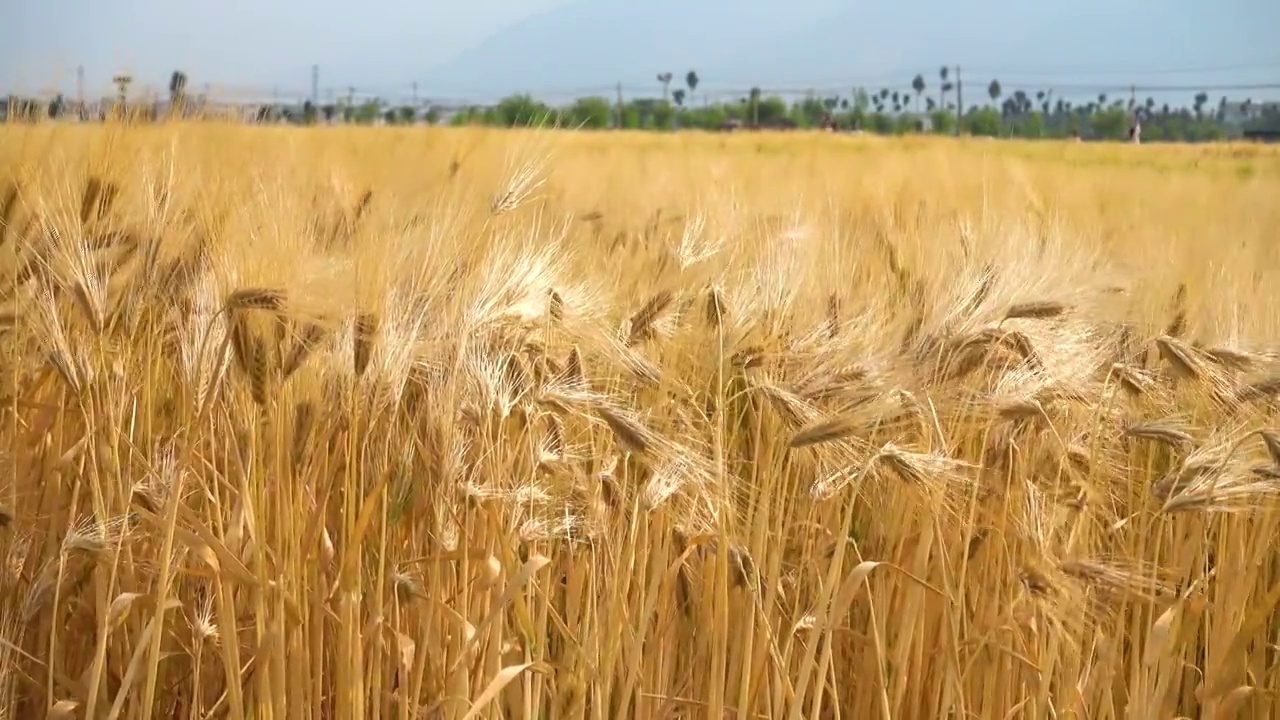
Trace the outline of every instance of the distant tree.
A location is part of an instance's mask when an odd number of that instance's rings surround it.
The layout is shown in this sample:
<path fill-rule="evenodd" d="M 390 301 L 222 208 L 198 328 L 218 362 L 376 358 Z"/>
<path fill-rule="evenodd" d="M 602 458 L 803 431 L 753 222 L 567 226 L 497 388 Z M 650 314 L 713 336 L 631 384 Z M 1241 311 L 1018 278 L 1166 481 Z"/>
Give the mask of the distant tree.
<path fill-rule="evenodd" d="M 870 108 L 871 102 L 871 98 L 865 89 L 861 88 L 855 88 L 852 95 L 853 99 L 852 105 L 854 110 L 865 113 Z"/>
<path fill-rule="evenodd" d="M 882 88 L 880 91 L 879 96 L 882 101 L 888 100 L 890 96 L 891 91 L 887 88 Z"/>
<path fill-rule="evenodd" d="M 779 97 L 771 96 L 760 99 L 757 110 L 758 114 L 758 123 L 765 125 L 775 125 L 784 121 L 787 116 L 787 104 Z"/>
<path fill-rule="evenodd" d="M 988 86 L 988 93 L 992 101 L 994 102 L 998 101 L 1002 94 L 1002 87 L 998 80 L 993 79 Z"/>
<path fill-rule="evenodd" d="M 411 125 L 414 124 L 417 114 L 416 108 L 411 106 L 402 106 L 397 109 L 398 121 L 399 124 Z"/>
<path fill-rule="evenodd" d="M 973 135 L 988 136 L 999 136 L 1001 128 L 1000 115 L 996 109 L 989 107 L 974 107 L 963 118 L 964 130 Z"/>
<path fill-rule="evenodd" d="M 49 102 L 48 109 L 48 117 L 55 120 L 63 115 L 66 103 L 63 95 L 59 93 Z"/>
<path fill-rule="evenodd" d="M 1025 122 L 1022 123 L 1018 131 L 1019 135 L 1023 137 L 1043 137 L 1045 129 L 1044 124 L 1044 117 L 1041 113 L 1031 112 L 1026 115 Z"/>
<path fill-rule="evenodd" d="M 356 122 L 362 124 L 372 124 L 379 115 L 379 103 L 375 100 L 370 100 L 354 108 L 352 119 Z"/>
<path fill-rule="evenodd" d="M 1107 93 L 1102 93 L 1098 95 L 1097 105 L 1101 106 L 1105 106 L 1107 102 Z"/>
<path fill-rule="evenodd" d="M 314 104 L 310 100 L 304 101 L 302 118 L 303 124 L 310 125 L 315 124 L 317 117 L 317 110 Z"/>
<path fill-rule="evenodd" d="M 613 107 L 607 98 L 601 97 L 586 97 L 577 99 L 568 111 L 567 123 L 574 127 L 582 127 L 592 129 L 603 129 L 608 127 L 613 119 Z"/>
<path fill-rule="evenodd" d="M 321 109 L 324 118 L 326 123 L 332 123 L 337 113 L 337 107 L 333 104 L 326 104 Z"/>
<path fill-rule="evenodd" d="M 759 114 L 761 95 L 761 88 L 754 86 L 750 89 L 749 96 L 749 100 L 752 126 L 758 126 L 760 121 L 760 112 Z"/>
<path fill-rule="evenodd" d="M 1030 109 L 1030 99 L 1024 91 L 1018 90 L 1013 94 L 1014 106 L 1014 112 L 1019 115 L 1026 114 Z"/>
<path fill-rule="evenodd" d="M 501 99 L 494 109 L 495 113 L 494 121 L 506 127 L 531 126 L 543 123 L 550 119 L 552 112 L 548 106 L 527 94 L 518 94 Z"/>
<path fill-rule="evenodd" d="M 951 89 L 951 84 L 949 81 L 949 66 L 941 66 L 939 69 L 939 75 L 941 82 L 939 88 L 939 93 L 938 104 L 941 106 L 946 104 L 946 95 Z"/>
<path fill-rule="evenodd" d="M 912 87 L 916 94 L 916 108 L 919 112 L 920 99 L 926 88 L 925 80 L 921 74 L 917 74 L 912 82 Z"/>
<path fill-rule="evenodd" d="M 1100 137 L 1108 139 L 1123 139 L 1127 134 L 1130 123 L 1128 113 L 1121 107 L 1113 107 L 1095 112 L 1091 119 L 1091 124 L 1095 133 Z"/>
<path fill-rule="evenodd" d="M 937 106 L 936 101 L 931 97 L 925 99 L 926 107 L 926 111 L 930 113 L 934 112 Z"/>
<path fill-rule="evenodd" d="M 662 84 L 663 90 L 663 99 L 668 100 L 670 96 L 670 85 L 673 79 L 673 73 L 669 72 L 662 72 L 657 75 L 658 82 Z"/>
<path fill-rule="evenodd" d="M 1207 93 L 1202 91 L 1196 94 L 1194 98 L 1193 110 L 1196 116 L 1200 117 L 1203 111 L 1204 106 L 1208 101 L 1209 97 Z"/>
<path fill-rule="evenodd" d="M 683 107 L 683 103 L 685 98 L 685 90 L 681 88 L 677 88 L 672 91 L 672 99 L 677 107 Z"/>
<path fill-rule="evenodd" d="M 953 134 L 956 126 L 956 121 L 955 114 L 944 109 L 933 109 L 929 114 L 930 122 L 934 133 L 942 135 L 948 135 Z M 936 108 L 938 104 L 934 103 Z"/>
<path fill-rule="evenodd" d="M 686 75 L 685 79 L 688 89 L 690 99 L 696 91 L 700 79 L 696 71 L 692 70 L 689 70 Z"/>

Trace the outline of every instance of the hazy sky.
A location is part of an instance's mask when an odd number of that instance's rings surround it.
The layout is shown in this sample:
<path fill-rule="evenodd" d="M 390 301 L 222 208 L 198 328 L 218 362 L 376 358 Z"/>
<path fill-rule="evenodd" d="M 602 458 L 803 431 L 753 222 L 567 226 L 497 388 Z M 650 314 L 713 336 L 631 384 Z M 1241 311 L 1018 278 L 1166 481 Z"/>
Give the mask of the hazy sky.
<path fill-rule="evenodd" d="M 480 97 L 499 92 L 652 82 L 655 70 L 704 69 L 708 96 L 720 85 L 802 83 L 842 85 L 869 74 L 907 83 L 914 72 L 925 72 L 933 82 L 938 64 L 968 62 L 979 79 L 998 73 L 1012 86 L 1020 72 L 1029 82 L 1248 83 L 1280 82 L 1280 0 L 1068 0 L 1056 4 L 1009 0 L 862 0 L 357 0 L 0 0 L 0 92 L 75 94 L 77 65 L 84 66 L 88 97 L 110 94 L 113 73 L 132 71 L 138 95 L 149 89 L 164 94 L 170 71 L 182 68 L 197 93 L 209 82 L 220 96 L 309 96 L 311 64 L 321 65 L 320 89 L 344 94 L 347 85 L 381 97 L 407 97 L 413 81 L 422 81 L 424 95 L 455 82 L 454 92 Z M 1204 67 L 1225 69 L 1210 74 L 1162 73 Z M 1246 92 L 1254 98 L 1275 97 L 1276 92 Z"/>
<path fill-rule="evenodd" d="M 108 92 L 111 75 L 124 68 L 134 73 L 138 83 L 165 86 L 173 69 L 182 68 L 197 86 L 202 80 L 237 86 L 280 86 L 307 91 L 313 62 L 323 67 L 322 85 L 407 83 L 427 68 L 440 63 L 504 27 L 567 2 L 563 0 L 357 0 L 0 0 L 0 91 L 35 91 L 55 87 L 73 94 L 77 65 L 84 65 L 88 91 Z"/>

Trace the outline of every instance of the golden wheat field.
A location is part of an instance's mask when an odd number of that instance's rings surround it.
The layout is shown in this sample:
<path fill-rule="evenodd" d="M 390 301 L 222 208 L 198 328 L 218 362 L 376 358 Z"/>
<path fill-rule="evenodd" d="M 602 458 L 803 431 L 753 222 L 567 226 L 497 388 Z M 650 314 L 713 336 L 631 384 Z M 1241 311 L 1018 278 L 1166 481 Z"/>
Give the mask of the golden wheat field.
<path fill-rule="evenodd" d="M 1239 146 L 1161 147 L 786 135 L 648 135 L 417 129 L 289 129 L 182 124 L 141 127 L 16 126 L 0 130 L 0 439 L 0 716 L 8 718 L 1079 718 L 1271 718 L 1280 678 L 1280 152 Z"/>

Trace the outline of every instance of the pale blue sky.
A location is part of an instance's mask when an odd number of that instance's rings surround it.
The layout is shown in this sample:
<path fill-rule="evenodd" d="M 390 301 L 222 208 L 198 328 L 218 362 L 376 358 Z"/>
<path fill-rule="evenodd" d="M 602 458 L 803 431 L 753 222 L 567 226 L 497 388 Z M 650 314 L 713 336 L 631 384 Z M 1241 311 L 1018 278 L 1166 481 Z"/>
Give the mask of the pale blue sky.
<path fill-rule="evenodd" d="M 88 90 L 110 91 L 110 77 L 121 68 L 131 70 L 140 82 L 164 86 L 172 69 L 182 68 L 198 86 L 203 81 L 229 85 L 289 86 L 298 89 L 309 89 L 312 63 L 325 67 L 324 85 L 410 83 L 415 76 L 512 23 L 563 4 L 568 0 L 465 0 L 461 2 L 387 0 L 0 0 L 0 26 L 6 35 L 0 45 L 0 92 L 58 87 L 68 94 L 74 92 L 76 66 L 84 65 Z"/>
<path fill-rule="evenodd" d="M 1086 96 L 1102 85 L 1205 85 L 1212 96 L 1275 98 L 1277 91 L 1214 89 L 1231 83 L 1280 83 L 1280 0 L 1065 0 L 1061 2 L 920 0 L 523 0 L 362 0 L 358 2 L 331 0 L 0 0 L 0 92 L 75 94 L 75 66 L 84 65 L 88 97 L 110 94 L 110 76 L 125 69 L 136 76 L 135 92 L 164 91 L 171 70 L 183 69 L 196 92 L 210 84 L 217 95 L 298 98 L 310 95 L 310 65 L 321 65 L 320 89 L 406 99 L 415 80 L 423 97 L 487 100 L 512 91 L 530 91 L 553 100 L 588 93 L 611 94 L 615 82 L 650 93 L 657 71 L 700 70 L 705 97 L 738 94 L 753 84 L 833 92 L 850 86 L 907 88 L 915 72 L 923 73 L 935 93 L 939 64 L 966 65 L 966 103 L 980 99 L 991 76 L 1000 76 L 1008 87 L 1055 88 L 1059 96 Z M 1195 93 L 1178 90 L 1169 100 L 1179 102 Z"/>

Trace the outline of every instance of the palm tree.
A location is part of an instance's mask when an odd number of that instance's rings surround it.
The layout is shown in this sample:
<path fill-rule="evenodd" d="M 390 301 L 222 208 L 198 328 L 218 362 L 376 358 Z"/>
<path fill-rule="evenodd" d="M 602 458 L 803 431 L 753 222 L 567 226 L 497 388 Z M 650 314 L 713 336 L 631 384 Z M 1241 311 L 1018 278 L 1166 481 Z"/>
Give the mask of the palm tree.
<path fill-rule="evenodd" d="M 1196 115 L 1198 118 L 1202 113 L 1203 107 L 1208 101 L 1209 97 L 1207 93 L 1203 92 L 1200 92 L 1195 95 L 1193 108 Z"/>
<path fill-rule="evenodd" d="M 950 91 L 953 85 L 948 81 L 949 73 L 949 68 L 946 66 L 941 66 L 939 70 L 939 75 L 941 80 L 939 101 L 939 105 L 945 104 L 946 93 Z"/>
<path fill-rule="evenodd" d="M 672 99 L 676 105 L 682 107 L 685 96 L 685 90 L 681 88 L 676 88 L 672 93 Z"/>
<path fill-rule="evenodd" d="M 689 92 L 690 99 L 692 97 L 699 83 L 699 77 L 695 70 L 690 70 L 686 75 L 685 79 Z"/>
<path fill-rule="evenodd" d="M 1024 114 L 1030 109 L 1030 100 L 1024 91 L 1019 90 L 1014 93 L 1013 98 L 1014 112 L 1019 115 Z"/>
<path fill-rule="evenodd" d="M 1002 89 L 999 80 L 993 79 L 988 87 L 988 93 L 992 101 L 995 102 L 999 99 L 1002 93 Z"/>
<path fill-rule="evenodd" d="M 663 85 L 663 99 L 668 101 L 670 96 L 669 87 L 673 79 L 673 74 L 670 72 L 662 72 L 657 75 L 657 81 Z"/>
<path fill-rule="evenodd" d="M 916 94 L 916 105 L 917 113 L 919 110 L 920 98 L 926 87 L 924 79 L 921 74 L 917 74 L 912 82 L 912 87 Z"/>

